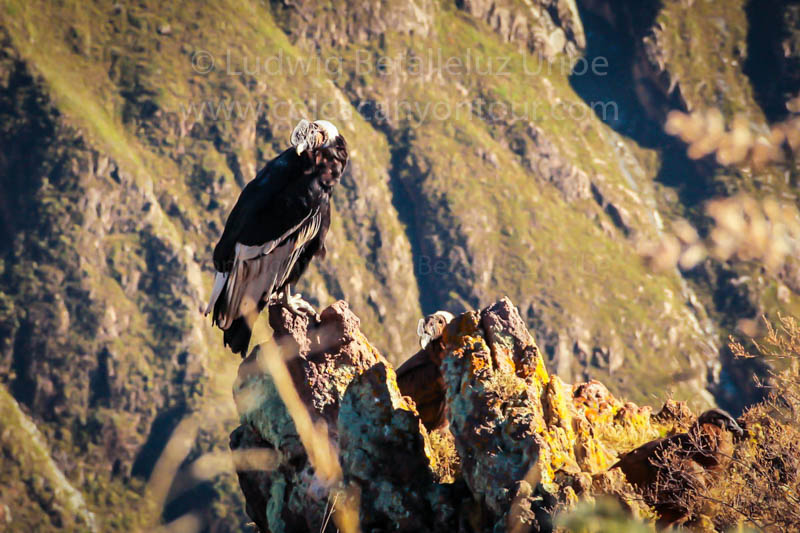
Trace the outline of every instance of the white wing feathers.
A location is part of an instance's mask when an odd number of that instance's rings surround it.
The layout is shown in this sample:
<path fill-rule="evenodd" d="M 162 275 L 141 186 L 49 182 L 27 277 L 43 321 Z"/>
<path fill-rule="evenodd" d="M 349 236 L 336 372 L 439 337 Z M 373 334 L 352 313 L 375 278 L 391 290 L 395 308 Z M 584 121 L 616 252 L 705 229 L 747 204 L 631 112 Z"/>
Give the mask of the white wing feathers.
<path fill-rule="evenodd" d="M 235 258 L 230 272 L 217 272 L 209 303 L 205 311 L 206 315 L 211 312 L 220 296 L 224 295 L 227 305 L 224 306 L 224 312 L 214 318 L 221 329 L 228 329 L 234 320 L 242 316 L 251 316 L 258 311 L 257 307 L 262 298 L 269 298 L 275 290 L 286 282 L 304 246 L 316 236 L 321 224 L 321 215 L 317 212 L 309 216 L 279 239 L 267 242 L 262 245 L 249 246 L 239 243 L 235 244 Z"/>
<path fill-rule="evenodd" d="M 214 282 L 209 302 L 205 310 L 204 315 L 207 316 L 211 312 L 225 285 L 225 282 L 228 278 L 228 273 L 224 272 L 216 272 L 215 275 Z"/>

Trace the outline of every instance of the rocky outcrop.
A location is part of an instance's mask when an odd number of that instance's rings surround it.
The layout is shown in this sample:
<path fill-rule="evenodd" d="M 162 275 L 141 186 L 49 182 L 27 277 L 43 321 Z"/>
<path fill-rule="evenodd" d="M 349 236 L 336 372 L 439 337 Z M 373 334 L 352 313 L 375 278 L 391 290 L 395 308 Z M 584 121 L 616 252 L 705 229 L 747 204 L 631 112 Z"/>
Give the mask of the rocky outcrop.
<path fill-rule="evenodd" d="M 328 489 L 316 479 L 303 442 L 273 380 L 264 363 L 264 358 L 277 355 L 256 348 L 241 364 L 234 390 L 234 397 L 243 425 L 232 434 L 230 444 L 233 450 L 268 448 L 280 454 L 282 464 L 273 472 L 247 471 L 239 473 L 240 483 L 248 502 L 247 509 L 252 520 L 264 531 L 288 531 L 309 530 L 320 531 L 325 520 Z M 385 363 L 383 358 L 361 333 L 359 321 L 344 302 L 338 302 L 322 311 L 320 325 L 309 327 L 308 318 L 300 318 L 279 307 L 271 307 L 269 311 L 276 345 L 266 349 L 278 349 L 288 360 L 287 368 L 295 389 L 315 422 L 324 424 L 333 441 L 337 441 L 337 421 L 345 390 L 353 379 L 376 365 Z"/>
<path fill-rule="evenodd" d="M 554 512 L 574 505 L 578 498 L 609 492 L 644 514 L 647 510 L 636 501 L 620 470 L 607 471 L 621 454 L 650 439 L 684 430 L 693 418 L 686 405 L 669 401 L 658 415 L 651 416 L 651 409 L 618 400 L 598 380 L 571 386 L 547 372 L 540 352 L 515 306 L 506 298 L 480 311 L 468 311 L 452 320 L 440 338 L 445 354 L 440 368 L 444 377 L 447 427 L 429 433 L 421 421 L 413 398 L 401 395 L 394 370 L 359 331 L 359 321 L 342 301 L 322 311 L 320 324 L 310 324 L 278 307 L 270 308 L 270 322 L 276 333 L 273 341 L 256 349 L 242 364 L 234 393 L 243 424 L 230 436 L 233 451 L 260 449 L 278 452 L 278 467 L 250 465 L 238 475 L 247 501 L 247 512 L 261 531 L 336 530 L 328 516 L 343 488 L 359 495 L 359 523 L 364 531 L 473 531 L 552 530 Z M 258 362 L 277 348 L 286 357 L 291 379 L 314 424 L 327 426 L 324 432 L 337 453 L 342 476 L 330 484 L 314 470 L 297 428 L 298 415 L 286 409 L 270 373 Z M 441 477 L 443 457 L 452 461 L 452 479 Z M 450 442 L 455 454 L 438 449 Z M 435 380 L 430 387 L 443 386 Z M 451 439 L 440 438 L 449 431 Z"/>
<path fill-rule="evenodd" d="M 523 165 L 532 173 L 544 181 L 550 181 L 562 194 L 565 201 L 570 203 L 591 197 L 591 181 L 585 172 L 573 165 L 561 155 L 558 149 L 541 128 L 532 123 L 527 123 L 522 127 L 508 128 L 507 134 L 511 142 L 512 149 L 520 158 Z"/>
<path fill-rule="evenodd" d="M 564 52 L 569 56 L 575 56 L 587 46 L 577 7 L 574 0 L 540 0 L 524 3 L 490 0 L 462 0 L 456 3 L 471 15 L 486 22 L 507 42 L 518 42 L 530 52 L 537 53 L 551 61 Z"/>
<path fill-rule="evenodd" d="M 345 483 L 359 486 L 361 497 L 360 522 L 364 531 L 382 531 L 388 529 L 403 531 L 447 531 L 457 530 L 462 508 L 461 502 L 467 495 L 462 483 L 440 484 L 436 482 L 435 465 L 431 443 L 412 401 L 406 397 L 401 396 L 393 369 L 385 363 L 379 363 L 352 381 L 344 396 L 338 424 L 339 436 L 339 452 Z"/>
<path fill-rule="evenodd" d="M 294 28 L 292 36 L 297 39 L 330 46 L 345 45 L 349 43 L 365 43 L 382 35 L 388 31 L 395 31 L 403 35 L 416 36 L 427 36 L 434 28 L 433 14 L 436 7 L 432 0 L 415 0 L 404 2 L 369 1 L 356 3 L 346 2 L 333 2 L 331 6 L 320 10 L 319 3 L 300 1 L 278 1 L 272 0 L 273 7 L 288 28 Z"/>

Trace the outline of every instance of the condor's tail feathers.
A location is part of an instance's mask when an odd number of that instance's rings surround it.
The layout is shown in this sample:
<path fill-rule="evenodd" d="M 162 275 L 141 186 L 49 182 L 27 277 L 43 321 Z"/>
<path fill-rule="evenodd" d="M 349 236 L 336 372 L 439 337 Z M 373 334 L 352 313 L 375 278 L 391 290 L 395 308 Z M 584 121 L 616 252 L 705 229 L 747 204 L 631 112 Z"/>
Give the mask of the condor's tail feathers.
<path fill-rule="evenodd" d="M 252 330 L 244 316 L 240 316 L 230 322 L 229 328 L 223 330 L 223 342 L 225 346 L 230 347 L 231 351 L 244 357 L 246 356 L 252 334 Z M 228 302 L 223 291 L 227 280 L 227 275 L 226 273 L 219 291 L 215 283 L 214 292 L 218 294 L 213 294 L 208 308 L 213 308 L 212 320 L 214 324 L 220 326 L 220 317 L 227 317 L 228 313 Z M 259 305 L 258 309 L 259 313 L 263 305 Z M 217 281 L 221 277 L 218 272 Z"/>
<path fill-rule="evenodd" d="M 231 351 L 245 357 L 249 346 L 252 333 L 251 329 L 248 325 L 243 316 L 234 320 L 228 329 L 224 330 L 223 339 L 224 345 L 230 347 Z"/>

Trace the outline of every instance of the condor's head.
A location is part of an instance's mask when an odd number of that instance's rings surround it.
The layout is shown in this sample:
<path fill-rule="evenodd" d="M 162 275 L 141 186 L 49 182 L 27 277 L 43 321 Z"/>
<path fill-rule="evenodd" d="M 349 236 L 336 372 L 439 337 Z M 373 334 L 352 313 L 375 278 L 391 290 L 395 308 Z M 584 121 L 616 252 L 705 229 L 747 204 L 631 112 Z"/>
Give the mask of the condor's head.
<path fill-rule="evenodd" d="M 731 432 L 735 437 L 740 438 L 744 436 L 744 430 L 730 414 L 723 410 L 718 408 L 714 408 L 705 412 L 700 415 L 695 423 L 697 427 L 701 427 L 705 424 L 715 425 L 721 429 Z"/>
<path fill-rule="evenodd" d="M 339 134 L 338 130 L 331 122 L 324 120 L 319 120 L 312 122 L 301 120 L 293 131 L 290 141 L 298 156 L 310 158 L 311 163 L 308 172 L 316 174 L 324 186 L 331 187 L 337 183 L 345 169 L 348 161 L 347 145 L 343 136 Z"/>

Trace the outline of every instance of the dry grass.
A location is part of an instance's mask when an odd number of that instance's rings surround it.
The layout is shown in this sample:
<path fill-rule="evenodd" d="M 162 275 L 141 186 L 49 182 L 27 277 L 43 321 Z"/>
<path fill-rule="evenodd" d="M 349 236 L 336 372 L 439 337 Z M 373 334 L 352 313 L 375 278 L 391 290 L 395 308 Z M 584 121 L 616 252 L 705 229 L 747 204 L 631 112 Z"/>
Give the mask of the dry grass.
<path fill-rule="evenodd" d="M 751 354 L 738 341 L 732 341 L 730 347 L 739 358 L 763 357 L 772 362 L 783 361 L 784 370 L 773 372 L 762 386 L 768 389 L 767 399 L 749 409 L 740 419 L 747 432 L 746 438 L 736 445 L 733 455 L 724 458 L 731 463 L 720 472 L 712 474 L 685 460 L 677 450 L 665 453 L 659 462 L 664 468 L 663 476 L 654 491 L 644 495 L 647 500 L 671 505 L 685 511 L 688 526 L 695 530 L 725 531 L 745 527 L 766 532 L 800 531 L 800 327 L 794 319 L 782 316 L 777 327 L 767 324 L 768 334 L 762 342 L 755 343 L 757 354 Z"/>
<path fill-rule="evenodd" d="M 699 501 L 703 502 L 703 510 L 718 530 L 728 530 L 743 525 L 762 531 L 777 532 L 800 530 L 800 501 L 797 496 L 800 485 L 800 434 L 796 419 L 790 423 L 780 422 L 773 411 L 774 403 L 767 402 L 750 410 L 744 418 L 753 433 L 751 440 L 738 448 L 734 454 L 733 463 L 727 474 L 716 483 L 700 494 Z"/>
<path fill-rule="evenodd" d="M 742 418 L 748 434 L 748 440 L 737 448 L 729 476 L 710 491 L 715 509 L 714 524 L 727 529 L 741 522 L 763 531 L 795 531 L 800 529 L 800 327 L 795 318 L 780 316 L 776 327 L 767 322 L 767 335 L 761 342 L 754 342 L 757 354 L 751 354 L 740 342 L 732 341 L 730 347 L 736 356 L 744 358 L 761 357 L 784 370 L 771 372 L 769 379 L 759 384 L 768 390 L 767 398 L 747 411 Z"/>
<path fill-rule="evenodd" d="M 460 474 L 461 466 L 453 435 L 448 428 L 441 428 L 430 432 L 429 437 L 431 449 L 433 453 L 434 465 L 434 473 L 440 483 L 453 483 Z"/>
<path fill-rule="evenodd" d="M 519 378 L 512 372 L 503 372 L 497 371 L 488 378 L 485 382 L 486 392 L 496 395 L 501 403 L 510 401 L 521 393 L 525 391 L 526 387 L 524 381 Z"/>
<path fill-rule="evenodd" d="M 596 426 L 595 436 L 600 443 L 602 443 L 606 450 L 614 450 L 622 452 L 630 451 L 643 444 L 661 436 L 654 427 L 653 425 L 641 426 L 630 424 L 621 425 L 609 423 Z"/>

